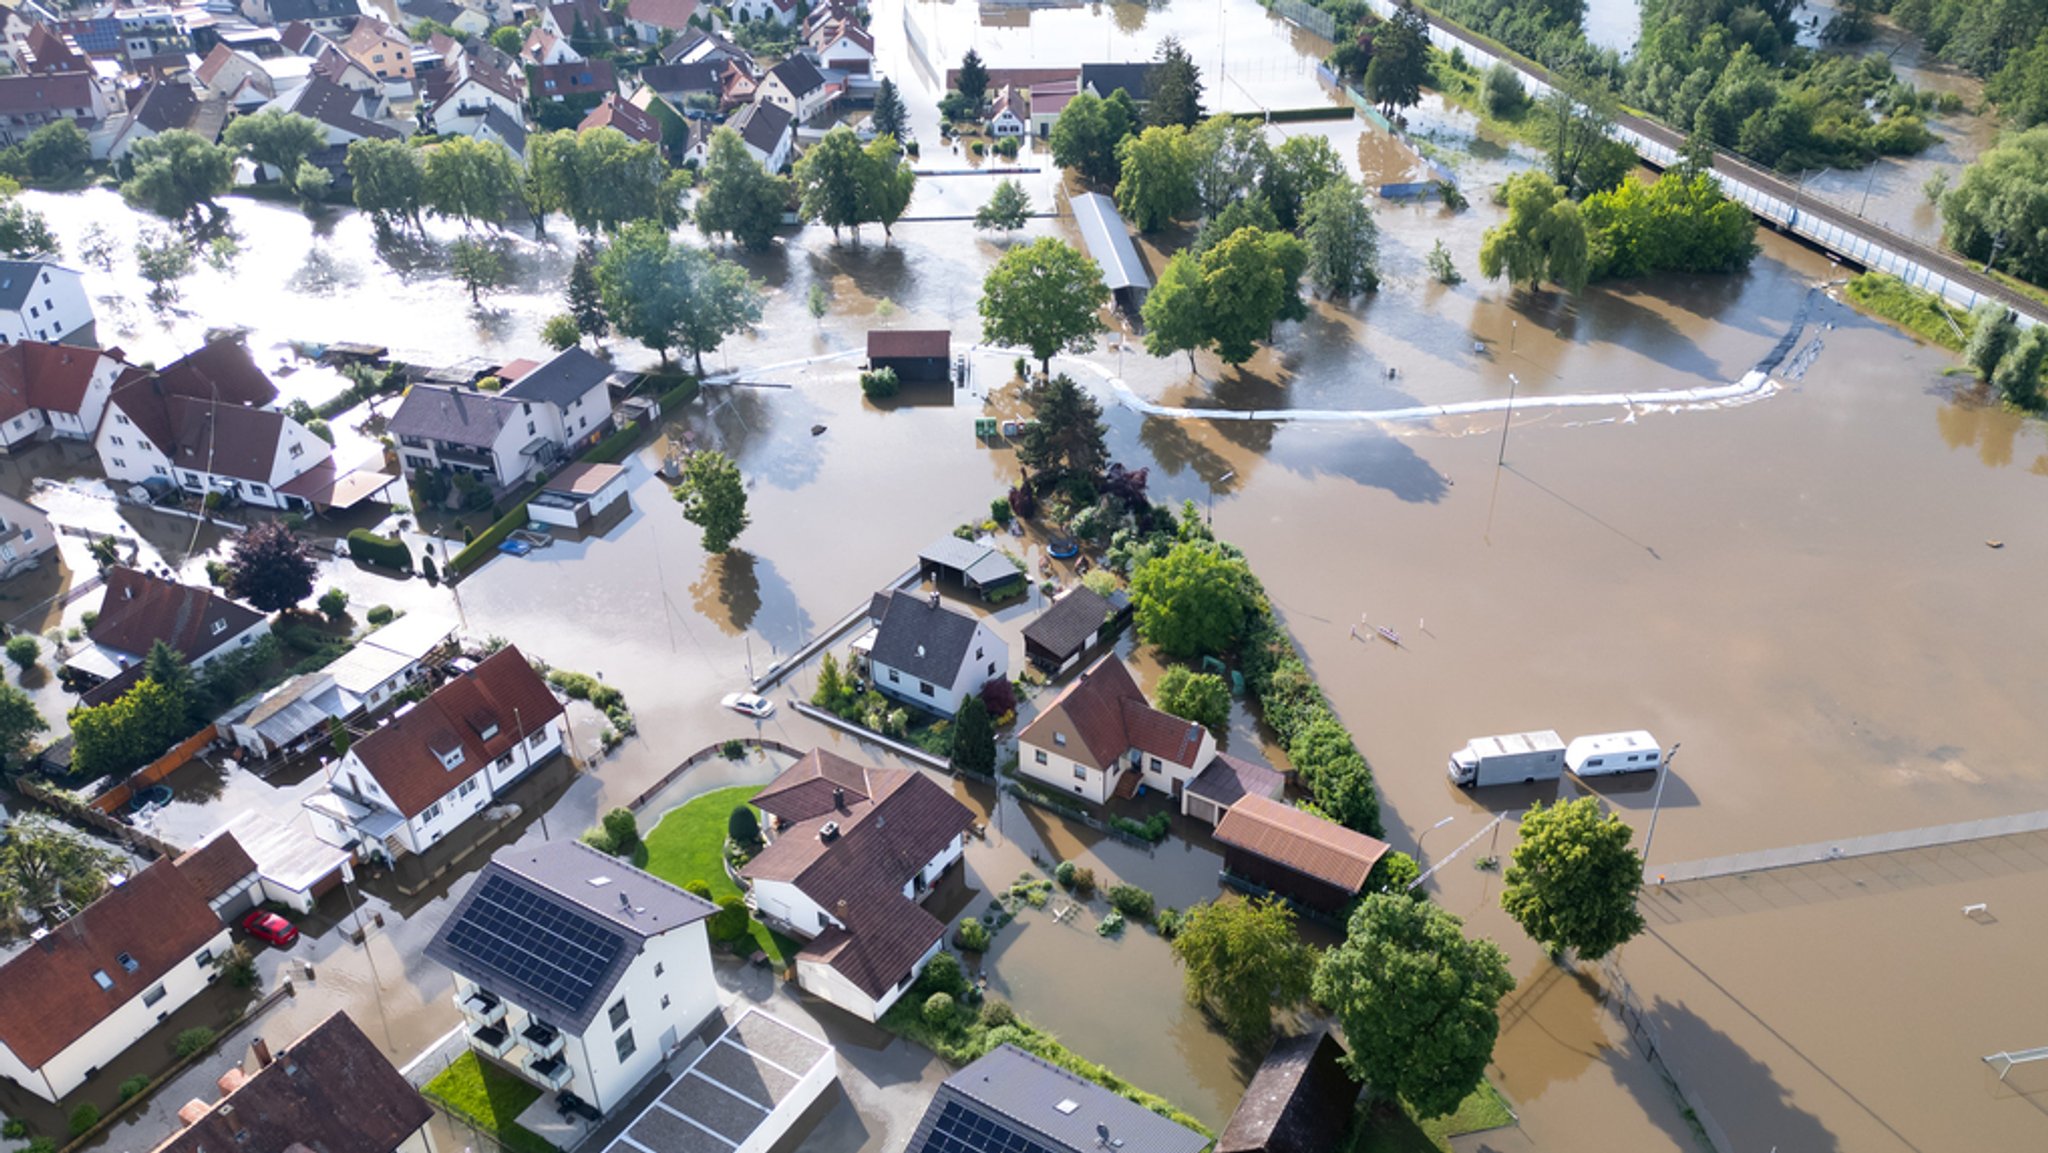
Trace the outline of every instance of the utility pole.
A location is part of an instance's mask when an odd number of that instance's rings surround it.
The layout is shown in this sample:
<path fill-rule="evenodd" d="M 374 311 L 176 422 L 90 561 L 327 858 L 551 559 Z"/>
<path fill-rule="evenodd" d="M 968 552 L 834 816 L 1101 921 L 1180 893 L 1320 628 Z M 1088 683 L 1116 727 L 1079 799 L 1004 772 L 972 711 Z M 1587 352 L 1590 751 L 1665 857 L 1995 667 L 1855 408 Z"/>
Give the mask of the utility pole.
<path fill-rule="evenodd" d="M 1519 383 L 1517 375 L 1511 372 L 1507 375 L 1510 382 L 1510 390 L 1503 431 L 1503 436 L 1497 461 L 1497 469 L 1504 464 L 1504 456 L 1512 421 L 1512 408 Z"/>
<path fill-rule="evenodd" d="M 1652 816 L 1645 838 L 1642 856 L 1646 880 L 1648 876 L 1649 855 L 1654 836 L 1664 787 L 1669 775 L 1669 767 L 1681 747 L 1681 742 L 1675 742 L 1671 749 L 1661 759 L 1657 786 L 1653 800 Z"/>
<path fill-rule="evenodd" d="M 1216 487 L 1227 483 L 1235 477 L 1234 469 L 1226 472 L 1209 486 L 1207 508 L 1205 514 L 1205 523 L 1213 526 L 1213 504 Z"/>
<path fill-rule="evenodd" d="M 1871 163 L 1869 176 L 1866 181 L 1866 187 L 1863 193 L 1857 212 L 1857 217 L 1862 218 L 1870 194 L 1874 184 L 1874 180 L 1881 162 L 1881 158 Z"/>

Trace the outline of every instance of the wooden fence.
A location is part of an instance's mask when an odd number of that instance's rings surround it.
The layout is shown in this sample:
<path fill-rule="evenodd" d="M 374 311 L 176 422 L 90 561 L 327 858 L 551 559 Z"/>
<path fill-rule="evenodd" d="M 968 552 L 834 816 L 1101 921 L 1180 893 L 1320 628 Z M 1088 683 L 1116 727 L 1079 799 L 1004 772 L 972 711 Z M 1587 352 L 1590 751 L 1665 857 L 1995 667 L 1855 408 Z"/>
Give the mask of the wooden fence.
<path fill-rule="evenodd" d="M 140 791 L 155 784 L 192 761 L 200 751 L 217 739 L 219 732 L 217 725 L 209 724 L 173 747 L 155 761 L 134 773 L 125 781 L 103 792 L 92 801 L 92 806 L 107 814 L 116 813 Z"/>

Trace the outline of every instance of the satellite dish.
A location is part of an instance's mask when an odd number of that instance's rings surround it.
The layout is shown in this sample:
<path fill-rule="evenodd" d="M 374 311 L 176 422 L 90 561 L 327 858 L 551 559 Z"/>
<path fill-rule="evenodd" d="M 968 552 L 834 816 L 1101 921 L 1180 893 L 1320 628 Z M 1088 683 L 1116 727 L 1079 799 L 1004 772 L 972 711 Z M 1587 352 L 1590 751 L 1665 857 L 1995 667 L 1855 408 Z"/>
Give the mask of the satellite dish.
<path fill-rule="evenodd" d="M 1098 1123 L 1096 1127 L 1099 1143 L 1107 1147 L 1110 1140 L 1110 1132 L 1108 1126 L 1103 1123 Z"/>

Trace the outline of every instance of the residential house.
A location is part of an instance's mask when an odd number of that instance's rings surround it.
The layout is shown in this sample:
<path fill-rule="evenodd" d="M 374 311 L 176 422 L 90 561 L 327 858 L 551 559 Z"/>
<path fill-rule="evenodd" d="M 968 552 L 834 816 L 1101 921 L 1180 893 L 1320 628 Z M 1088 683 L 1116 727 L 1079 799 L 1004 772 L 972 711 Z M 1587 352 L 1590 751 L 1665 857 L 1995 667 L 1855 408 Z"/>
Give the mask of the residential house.
<path fill-rule="evenodd" d="M 1019 137 L 1027 134 L 1032 115 L 1029 101 L 1024 91 L 1012 86 L 1004 86 L 998 92 L 992 104 L 989 126 L 991 134 L 1000 137 L 1006 136 Z"/>
<path fill-rule="evenodd" d="M 408 390 L 386 428 L 397 441 L 402 472 L 409 477 L 423 468 L 468 472 L 489 484 L 507 488 L 558 459 L 561 448 L 543 428 L 549 417 L 534 406 L 497 394 L 453 386 L 419 384 Z"/>
<path fill-rule="evenodd" d="M 794 135 L 794 123 L 790 114 L 780 107 L 766 102 L 756 102 L 743 107 L 727 123 L 740 137 L 752 155 L 771 173 L 782 171 L 789 164 Z"/>
<path fill-rule="evenodd" d="M 662 141 L 662 125 L 651 114 L 622 97 L 618 92 L 607 93 L 601 102 L 576 126 L 579 132 L 595 128 L 614 128 L 633 141 L 660 145 Z"/>
<path fill-rule="evenodd" d="M 458 49 L 457 54 L 445 61 L 443 69 L 428 79 L 423 95 L 429 105 L 428 122 L 434 132 L 444 135 L 473 135 L 490 119 L 493 112 L 517 125 L 521 143 L 518 154 L 523 154 L 524 130 L 524 73 L 497 69 L 476 54 Z"/>
<path fill-rule="evenodd" d="M 749 889 L 746 902 L 764 918 L 806 941 L 795 960 L 799 986 L 864 1020 L 876 1021 L 909 987 L 943 943 L 946 924 L 921 906 L 945 872 L 960 860 L 974 815 L 945 788 L 918 771 L 861 765 L 824 750 L 814 750 L 759 792 L 751 802 L 769 818 L 763 829 L 767 844 L 739 870 Z"/>
<path fill-rule="evenodd" d="M 1053 125 L 1069 102 L 1078 94 L 1079 86 L 1077 77 L 1033 83 L 1028 90 L 1029 123 L 1031 135 L 1041 139 L 1048 138 Z"/>
<path fill-rule="evenodd" d="M 365 13 L 357 0 L 241 0 L 240 11 L 252 21 L 282 27 L 295 23 L 302 23 L 319 32 L 331 35 L 342 35 Z"/>
<path fill-rule="evenodd" d="M 866 76 L 871 71 L 875 57 L 874 42 L 872 34 L 851 17 L 840 17 L 817 24 L 807 41 L 820 67 L 826 70 L 851 75 Z"/>
<path fill-rule="evenodd" d="M 377 17 L 365 16 L 357 21 L 338 46 L 343 53 L 381 81 L 388 83 L 396 81 L 411 82 L 416 74 L 413 59 L 413 45 L 408 37 Z"/>
<path fill-rule="evenodd" d="M 698 11 L 698 0 L 629 0 L 625 8 L 625 22 L 641 42 L 648 44 L 659 43 L 664 37 L 681 35 L 691 30 L 691 21 Z"/>
<path fill-rule="evenodd" d="M 620 16 L 600 0 L 565 0 L 559 3 L 542 3 L 538 10 L 537 24 L 562 39 L 595 47 L 613 41 L 623 22 Z"/>
<path fill-rule="evenodd" d="M 152 376 L 134 375 L 114 389 L 94 442 L 106 474 L 112 480 L 136 485 L 158 477 L 191 494 L 220 493 L 254 506 L 310 512 L 313 502 L 286 490 L 290 483 L 331 459 L 332 447 L 296 420 L 269 407 L 277 392 L 237 339 L 216 339 Z"/>
<path fill-rule="evenodd" d="M 41 565 L 44 557 L 56 548 L 56 533 L 47 515 L 33 505 L 7 494 L 0 494 L 0 582 Z"/>
<path fill-rule="evenodd" d="M 808 58 L 799 55 L 789 57 L 768 71 L 759 83 L 757 101 L 770 103 L 788 113 L 794 121 L 800 124 L 808 121 L 830 103 L 836 93 Z"/>
<path fill-rule="evenodd" d="M 877 690 L 886 695 L 943 716 L 952 717 L 966 696 L 977 693 L 988 681 L 1009 676 L 1008 644 L 982 620 L 945 605 L 938 591 L 925 594 L 893 589 L 875 594 L 869 610 L 873 628 L 854 642 L 856 664 L 864 669 Z"/>
<path fill-rule="evenodd" d="M 221 1099 L 211 1103 L 194 1101 L 178 1114 L 183 1128 L 155 1147 L 152 1153 L 222 1153 L 227 1150 L 280 1151 L 296 1150 L 359 1153 L 437 1153 L 429 1126 L 434 1110 L 350 1017 L 338 1010 L 275 1054 L 259 1036 L 251 1045 L 256 1070 L 246 1074 L 238 1064 L 220 1078 Z"/>
<path fill-rule="evenodd" d="M 529 31 L 521 49 L 521 60 L 529 66 L 536 67 L 581 63 L 586 59 L 573 45 L 569 37 L 542 26 L 535 26 Z"/>
<path fill-rule="evenodd" d="M 171 858 L 175 866 L 208 901 L 210 907 L 224 921 L 231 921 L 235 915 L 252 907 L 261 899 L 261 885 L 256 864 L 234 833 L 223 828 L 203 838 L 192 848 Z"/>
<path fill-rule="evenodd" d="M 20 30 L 18 10 L 8 9 L 9 52 L 19 72 L 44 74 L 91 71 L 90 59 L 65 37 L 54 29 L 54 21 L 29 23 L 24 31 Z"/>
<path fill-rule="evenodd" d="M 1216 753 L 1215 737 L 1203 726 L 1161 711 L 1150 704 L 1123 662 L 1112 653 L 1100 659 L 1058 694 L 1019 736 L 1020 773 L 1095 804 L 1105 804 L 1112 794 L 1129 798 L 1141 784 L 1177 797 Z"/>
<path fill-rule="evenodd" d="M 546 417 L 549 434 L 565 455 L 571 455 L 606 435 L 612 428 L 609 382 L 613 371 L 610 364 L 577 345 L 559 352 L 547 362 L 519 376 L 501 395 L 532 406 Z"/>
<path fill-rule="evenodd" d="M 660 50 L 660 60 L 662 64 L 717 63 L 737 63 L 751 74 L 758 73 L 758 68 L 751 53 L 723 35 L 713 31 L 693 30 L 678 37 Z"/>
<path fill-rule="evenodd" d="M 111 136 L 107 148 L 107 158 L 117 162 L 127 156 L 141 141 L 168 131 L 181 130 L 191 132 L 210 143 L 218 140 L 230 110 L 229 100 L 208 90 L 195 90 L 184 78 L 153 81 L 139 91 L 130 109 L 111 118 L 108 125 Z"/>
<path fill-rule="evenodd" d="M 731 9 L 734 19 L 741 22 L 771 21 L 786 26 L 793 24 L 798 16 L 799 0 L 734 0 Z"/>
<path fill-rule="evenodd" d="M 500 849 L 471 885 L 426 948 L 426 956 L 455 972 L 455 994 L 471 1050 L 547 1090 L 568 1092 L 602 1113 L 619 1108 L 718 1009 L 719 989 L 713 974 L 705 920 L 716 911 L 714 905 L 611 856 L 572 840 Z"/>
<path fill-rule="evenodd" d="M 577 97 L 589 97 L 592 102 L 617 89 L 616 73 L 610 60 L 595 59 L 586 61 L 539 66 L 531 70 L 530 92 L 535 102 L 558 102 Z"/>
<path fill-rule="evenodd" d="M 1277 801 L 1284 800 L 1286 776 L 1272 768 L 1219 752 L 1184 789 L 1179 800 L 1182 814 L 1215 826 L 1235 803 L 1246 796 L 1254 795 Z"/>
<path fill-rule="evenodd" d="M 946 1078 L 910 1138 L 905 1153 L 999 1153 L 1006 1150 L 1028 1150 L 1040 1153 L 1202 1153 L 1210 1138 L 1180 1125 L 1101 1086 L 1006 1043 Z M 1337 1134 L 1325 1134 L 1326 1145 L 1335 1145 Z"/>
<path fill-rule="evenodd" d="M 469 133 L 475 139 L 485 142 L 495 142 L 503 146 L 510 154 L 515 164 L 523 169 L 529 132 L 523 118 L 505 113 L 502 109 L 494 107 L 486 112 L 481 123 Z"/>
<path fill-rule="evenodd" d="M 1214 839 L 1224 847 L 1225 871 L 1310 909 L 1335 917 L 1364 892 L 1373 867 L 1390 848 L 1385 843 L 1279 801 L 1248 794 L 1233 803 L 1215 828 Z"/>
<path fill-rule="evenodd" d="M 362 139 L 403 139 L 406 134 L 386 121 L 389 109 L 380 84 L 369 88 L 349 87 L 323 75 L 314 75 L 304 84 L 269 103 L 265 108 L 306 116 L 320 124 L 328 152 L 315 160 L 326 166 L 338 166 L 347 145 Z M 352 61 L 346 61 L 349 70 L 361 71 Z M 333 53 L 329 59 L 344 59 Z"/>
<path fill-rule="evenodd" d="M 142 373 L 113 354 L 85 347 L 30 340 L 0 345 L 0 447 L 12 448 L 47 431 L 53 438 L 89 440 L 99 424 L 115 385 Z"/>
<path fill-rule="evenodd" d="M 404 8 L 405 23 L 409 28 L 419 21 L 430 19 L 448 27 L 464 37 L 487 36 L 493 27 L 490 16 L 479 8 L 467 6 L 450 0 L 411 0 Z"/>
<path fill-rule="evenodd" d="M 344 52 L 335 43 L 323 43 L 316 52 L 307 75 L 327 80 L 348 90 L 367 95 L 373 95 L 388 100 L 384 82 Z"/>
<path fill-rule="evenodd" d="M 376 710 L 391 701 L 398 693 L 426 679 L 441 657 L 452 649 L 457 627 L 456 619 L 417 608 L 364 636 L 356 645 L 323 669 L 332 675 L 338 687 L 356 699 L 364 710 Z"/>
<path fill-rule="evenodd" d="M 875 370 L 886 368 L 893 370 L 900 381 L 907 383 L 950 383 L 952 369 L 949 330 L 875 329 L 867 333 L 867 356 L 869 368 Z"/>
<path fill-rule="evenodd" d="M 275 81 L 261 58 L 223 43 L 214 46 L 193 75 L 204 93 L 224 100 L 232 108 L 239 110 L 257 107 L 276 96 L 277 88 Z"/>
<path fill-rule="evenodd" d="M 1157 62 L 1118 62 L 1110 63 L 1083 64 L 1079 76 L 1079 89 L 1106 100 L 1118 89 L 1123 89 L 1142 108 L 1149 100 L 1153 74 L 1159 66 Z"/>
<path fill-rule="evenodd" d="M 288 824 L 252 810 L 243 810 L 175 859 L 180 869 L 193 877 L 222 919 L 231 923 L 258 904 L 276 904 L 305 915 L 311 915 L 322 897 L 354 878 L 352 853 L 323 843 L 311 836 L 302 815 Z"/>
<path fill-rule="evenodd" d="M 1027 624 L 1023 632 L 1026 660 L 1049 676 L 1058 676 L 1077 664 L 1088 651 L 1119 633 L 1133 611 L 1128 598 L 1121 590 L 1106 598 L 1083 585 L 1076 585 L 1058 596 L 1044 612 Z"/>
<path fill-rule="evenodd" d="M 94 323 L 94 313 L 85 291 L 82 273 L 45 258 L 22 260 L 0 260 L 0 345 L 30 340 L 61 343 L 89 329 Z"/>
<path fill-rule="evenodd" d="M 233 601 L 211 589 L 182 584 L 118 564 L 102 572 L 103 593 L 96 618 L 86 632 L 86 644 L 67 656 L 63 670 L 68 676 L 110 683 L 130 669 L 139 668 L 157 641 L 183 656 L 187 665 L 197 670 L 219 657 L 248 648 L 270 631 L 266 615 Z"/>
<path fill-rule="evenodd" d="M 686 107 L 694 96 L 699 104 L 710 103 L 714 107 L 723 95 L 726 61 L 707 61 L 684 64 L 663 64 L 650 66 L 642 70 L 639 77 L 644 90 L 650 90 L 677 107 Z"/>
<path fill-rule="evenodd" d="M 231 946 L 229 930 L 209 905 L 207 896 L 169 860 L 159 860 L 117 885 L 61 925 L 30 943 L 0 967 L 0 1075 L 37 1097 L 54 1103 L 69 1095 L 204 990 L 218 974 L 215 963 Z"/>
<path fill-rule="evenodd" d="M 1271 1047 L 1220 1136 L 1212 1153 L 1322 1153 L 1330 1147 L 1333 1135 L 1348 1132 L 1354 1121 L 1361 1088 L 1343 1066 L 1344 1049 L 1324 1026 L 1307 1033 L 1282 1037 Z"/>
<path fill-rule="evenodd" d="M 567 724 L 562 705 L 516 647 L 507 647 L 447 682 L 409 709 L 401 709 L 374 731 L 356 741 L 329 770 L 327 789 L 306 800 L 319 839 L 365 856 L 398 857 L 427 850 L 475 816 L 532 769 L 564 748 Z"/>

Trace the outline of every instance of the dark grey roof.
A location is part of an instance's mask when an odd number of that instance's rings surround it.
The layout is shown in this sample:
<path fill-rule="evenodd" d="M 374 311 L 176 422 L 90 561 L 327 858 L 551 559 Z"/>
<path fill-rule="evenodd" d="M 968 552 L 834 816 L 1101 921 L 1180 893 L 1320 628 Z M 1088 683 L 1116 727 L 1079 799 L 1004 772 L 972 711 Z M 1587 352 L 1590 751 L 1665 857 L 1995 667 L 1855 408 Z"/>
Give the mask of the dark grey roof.
<path fill-rule="evenodd" d="M 1063 659 L 1080 651 L 1116 610 L 1110 601 L 1084 586 L 1078 585 L 1063 595 L 1024 628 L 1023 635 L 1028 644 L 1037 645 Z"/>
<path fill-rule="evenodd" d="M 770 70 L 769 74 L 777 77 L 793 96 L 801 98 L 824 84 L 824 78 L 806 56 L 794 55 L 787 58 Z"/>
<path fill-rule="evenodd" d="M 920 552 L 920 561 L 958 571 L 967 583 L 978 588 L 987 589 L 1023 579 L 1024 573 L 1001 551 L 988 545 L 947 535 Z"/>
<path fill-rule="evenodd" d="M 601 387 L 612 372 L 612 366 L 581 347 L 572 347 L 562 351 L 546 363 L 530 371 L 504 390 L 503 395 L 517 399 L 549 403 L 560 409 L 565 409 L 595 388 Z"/>
<path fill-rule="evenodd" d="M 295 21 L 311 21 L 323 19 L 343 19 L 362 15 L 362 10 L 356 0 L 271 0 L 269 5 L 273 22 L 280 26 Z"/>
<path fill-rule="evenodd" d="M 522 121 L 508 114 L 496 104 L 491 104 L 486 107 L 482 122 L 483 126 L 489 128 L 516 156 L 524 156 L 528 135 L 527 127 Z"/>
<path fill-rule="evenodd" d="M 36 287 L 40 275 L 45 269 L 70 272 L 51 260 L 0 260 L 0 309 L 19 311 L 27 302 L 29 293 Z"/>
<path fill-rule="evenodd" d="M 1285 777 L 1279 771 L 1220 752 L 1187 786 L 1187 791 L 1227 808 L 1246 795 L 1257 795 L 1273 800 L 1280 800 L 1285 790 Z"/>
<path fill-rule="evenodd" d="M 403 134 L 390 126 L 362 117 L 357 110 L 362 99 L 361 93 L 317 75 L 309 78 L 291 99 L 290 111 L 361 138 L 399 139 Z"/>
<path fill-rule="evenodd" d="M 1105 1128 L 1117 1153 L 1199 1153 L 1210 1142 L 1206 1136 L 1167 1119 L 1112 1092 L 1005 1043 L 944 1081 L 912 1138 L 905 1153 L 998 1153 L 1019 1147 L 1011 1135 L 1054 1152 L 1099 1153 Z"/>
<path fill-rule="evenodd" d="M 922 680 L 950 685 L 966 659 L 978 625 L 977 619 L 945 606 L 934 594 L 926 595 L 900 590 L 877 593 L 871 603 L 871 617 L 879 623 L 870 658 Z"/>
<path fill-rule="evenodd" d="M 422 384 L 411 387 L 390 420 L 387 430 L 394 436 L 414 436 L 481 448 L 491 448 L 504 426 L 521 413 L 521 402 L 502 396 L 446 386 Z"/>
<path fill-rule="evenodd" d="M 1079 83 L 1083 90 L 1093 89 L 1096 94 L 1106 100 L 1116 88 L 1124 88 L 1134 100 L 1142 102 L 1149 98 L 1149 86 L 1151 75 L 1158 65 L 1153 62 L 1108 63 L 1082 64 Z"/>
<path fill-rule="evenodd" d="M 1345 1132 L 1351 1123 L 1362 1087 L 1342 1068 L 1343 1049 L 1325 1028 L 1279 1040 L 1267 1055 L 1219 1139 L 1216 1153 L 1316 1153 L 1330 1146 L 1333 1136 Z"/>
<path fill-rule="evenodd" d="M 722 90 L 721 79 L 723 63 L 699 61 L 694 63 L 654 65 L 641 70 L 640 77 L 643 83 L 662 94 L 718 93 Z"/>
<path fill-rule="evenodd" d="M 560 1028 L 579 1033 L 590 1025 L 647 940 L 710 916 L 714 905 L 575 840 L 501 849 L 474 882 L 427 947 L 425 955 Z"/>
<path fill-rule="evenodd" d="M 766 155 L 772 155 L 790 129 L 792 118 L 787 111 L 776 105 L 761 100 L 742 108 L 728 123 L 747 144 Z"/>

